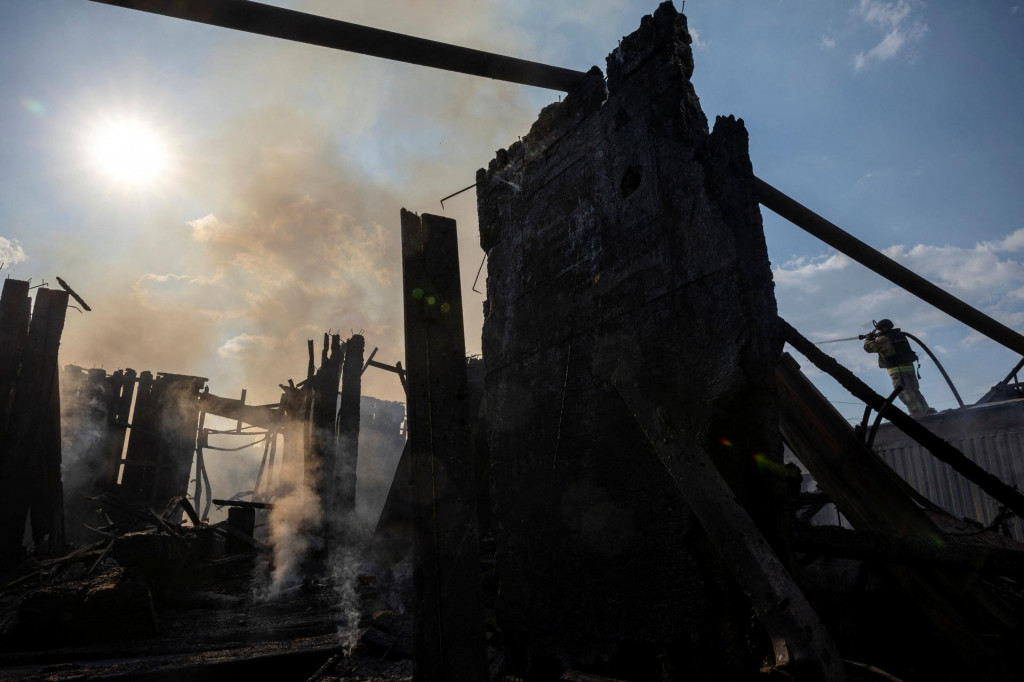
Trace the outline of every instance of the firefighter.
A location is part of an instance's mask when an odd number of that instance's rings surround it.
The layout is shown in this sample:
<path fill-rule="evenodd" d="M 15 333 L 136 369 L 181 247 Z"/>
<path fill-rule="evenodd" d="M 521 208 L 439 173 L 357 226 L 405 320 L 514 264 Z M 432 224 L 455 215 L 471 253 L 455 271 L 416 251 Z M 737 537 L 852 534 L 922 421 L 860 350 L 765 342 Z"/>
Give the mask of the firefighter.
<path fill-rule="evenodd" d="M 888 319 L 883 319 L 874 323 L 876 328 L 868 334 L 859 336 L 864 342 L 864 351 L 878 354 L 878 366 L 888 371 L 894 388 L 903 387 L 899 397 L 906 405 L 912 416 L 919 416 L 934 412 L 928 405 L 920 390 L 914 364 L 918 359 L 905 334 Z"/>

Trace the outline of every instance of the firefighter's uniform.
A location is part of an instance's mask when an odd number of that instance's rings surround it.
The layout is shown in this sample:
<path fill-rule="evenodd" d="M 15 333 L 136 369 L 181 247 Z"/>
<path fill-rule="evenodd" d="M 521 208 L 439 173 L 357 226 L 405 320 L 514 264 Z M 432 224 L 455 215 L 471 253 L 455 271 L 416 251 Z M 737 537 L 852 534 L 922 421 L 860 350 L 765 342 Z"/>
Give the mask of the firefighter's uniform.
<path fill-rule="evenodd" d="M 912 416 L 920 416 L 931 411 L 921 392 L 913 363 L 917 360 L 917 354 L 911 349 L 908 338 L 897 328 L 881 327 L 864 340 L 864 351 L 877 353 L 879 367 L 886 369 L 890 376 L 894 388 L 903 387 L 899 397 L 906 405 Z"/>

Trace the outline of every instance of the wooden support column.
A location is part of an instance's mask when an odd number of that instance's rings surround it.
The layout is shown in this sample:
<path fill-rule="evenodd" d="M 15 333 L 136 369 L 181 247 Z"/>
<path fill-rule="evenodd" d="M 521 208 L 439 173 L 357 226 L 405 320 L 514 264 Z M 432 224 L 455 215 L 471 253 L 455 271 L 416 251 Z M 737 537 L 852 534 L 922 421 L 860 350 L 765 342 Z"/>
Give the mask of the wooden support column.
<path fill-rule="evenodd" d="M 48 537 L 49 551 L 58 552 L 63 549 L 63 500 L 60 478 L 59 404 L 57 355 L 66 315 L 68 296 L 66 292 L 40 288 L 37 292 L 25 350 L 22 356 L 20 373 L 15 381 L 9 425 L 4 444 L 5 454 L 0 465 L 0 553 L 10 556 L 19 553 L 26 517 L 31 506 L 33 536 L 37 543 Z"/>
<path fill-rule="evenodd" d="M 305 384 L 300 388 L 295 386 L 293 381 L 289 380 L 289 386 L 281 385 L 283 391 L 280 402 L 283 407 L 284 415 L 282 431 L 284 437 L 282 471 L 283 480 L 292 486 L 302 484 L 308 452 L 308 421 L 310 397 L 309 385 Z"/>
<path fill-rule="evenodd" d="M 358 453 L 358 444 L 360 425 L 361 379 L 365 343 L 364 336 L 356 334 L 347 341 L 342 377 L 342 391 L 337 423 L 338 427 L 337 474 L 338 509 L 344 514 L 351 514 L 355 508 Z"/>
<path fill-rule="evenodd" d="M 31 475 L 38 481 L 37 493 L 30 502 L 33 541 L 36 547 L 36 555 L 42 557 L 61 557 L 65 552 L 66 539 L 63 483 L 61 470 L 62 460 L 59 374 L 55 371 L 49 399 L 49 405 L 44 415 L 44 420 L 38 425 L 39 433 L 35 434 L 37 459 L 34 463 L 35 472 Z M 54 365 L 58 361 L 54 354 Z"/>
<path fill-rule="evenodd" d="M 430 215 L 419 216 L 403 209 L 401 213 L 403 256 L 403 289 L 408 396 L 409 448 L 412 477 L 412 516 L 414 527 L 414 584 L 415 588 L 414 679 L 420 682 L 487 680 L 478 543 L 474 500 L 475 492 L 467 409 L 468 395 L 456 225 L 454 220 Z"/>
<path fill-rule="evenodd" d="M 30 314 L 29 283 L 25 281 L 9 279 L 4 281 L 0 304 L 0 436 L 5 436 L 9 424 L 14 384 L 27 338 Z M 3 452 L 7 439 L 0 440 L 0 462 L 3 458 Z"/>
<path fill-rule="evenodd" d="M 314 360 L 315 352 L 313 339 L 307 339 L 308 356 L 307 377 L 302 385 L 307 394 L 303 416 L 303 479 L 306 486 L 311 488 L 315 487 L 315 481 L 313 477 L 312 431 L 312 412 L 316 370 Z"/>

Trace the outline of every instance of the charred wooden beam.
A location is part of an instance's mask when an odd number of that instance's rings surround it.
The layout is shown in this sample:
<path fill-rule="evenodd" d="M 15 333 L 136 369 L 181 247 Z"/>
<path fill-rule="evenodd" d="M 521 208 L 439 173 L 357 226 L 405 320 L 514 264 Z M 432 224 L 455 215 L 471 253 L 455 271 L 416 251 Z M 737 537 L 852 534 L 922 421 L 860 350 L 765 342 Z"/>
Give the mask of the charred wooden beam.
<path fill-rule="evenodd" d="M 85 302 L 83 298 L 72 289 L 59 275 L 56 279 L 59 285 L 73 298 L 78 302 L 85 311 L 91 311 L 91 307 Z"/>
<path fill-rule="evenodd" d="M 246 405 L 243 399 L 234 399 L 221 397 L 208 392 L 202 392 L 199 397 L 199 405 L 203 411 L 241 423 L 253 425 L 269 430 L 275 430 L 280 428 L 284 421 L 284 415 L 279 405 Z"/>
<path fill-rule="evenodd" d="M 1024 354 L 1024 336 L 981 312 L 881 253 L 758 178 L 754 178 L 760 203 L 782 217 L 897 285 L 1000 344 L 1020 354 Z"/>
<path fill-rule="evenodd" d="M 328 502 L 325 493 L 336 455 L 336 424 L 338 408 L 338 393 L 345 350 L 339 335 L 328 336 L 325 332 L 320 366 L 313 379 L 311 421 L 310 460 L 307 464 L 306 475 L 322 504 Z"/>
<path fill-rule="evenodd" d="M 805 552 L 875 562 L 928 568 L 949 567 L 987 575 L 1001 575 L 1019 580 L 1024 577 L 1024 551 L 964 542 L 949 537 L 941 545 L 918 537 L 876 530 L 852 530 L 835 526 L 811 526 L 795 525 L 791 530 L 791 539 L 794 549 Z"/>
<path fill-rule="evenodd" d="M 951 444 L 934 434 L 925 427 L 890 403 L 847 369 L 803 336 L 784 320 L 780 320 L 785 340 L 822 371 L 830 375 L 852 394 L 873 408 L 940 460 L 948 464 L 956 471 L 979 487 L 994 499 L 1011 509 L 1019 516 L 1024 517 L 1024 496 L 968 458 Z"/>
<path fill-rule="evenodd" d="M 424 66 L 550 89 L 567 91 L 585 74 L 577 71 L 373 28 L 246 0 L 92 0 L 98 2 L 221 27 Z"/>
<path fill-rule="evenodd" d="M 201 525 L 201 520 L 193 504 L 184 496 L 178 496 L 177 501 L 178 504 L 184 512 L 194 527 L 197 527 Z"/>
<path fill-rule="evenodd" d="M 371 360 L 367 362 L 367 366 L 371 366 L 380 369 L 392 372 L 404 377 L 404 371 L 401 369 L 400 364 L 393 366 Z"/>
<path fill-rule="evenodd" d="M 414 532 L 415 650 L 414 678 L 419 680 L 464 681 L 487 680 L 478 541 L 474 500 L 475 488 L 468 427 L 465 347 L 456 225 L 454 220 L 431 215 L 420 216 L 402 209 L 401 218 L 403 257 L 403 288 L 408 391 L 409 446 L 412 480 L 412 515 Z"/>
<path fill-rule="evenodd" d="M 817 679 L 845 680 L 842 662 L 829 633 L 799 587 L 734 494 L 706 452 L 665 421 L 662 411 L 652 404 L 635 383 L 624 380 L 617 371 L 612 381 L 661 462 L 740 586 L 772 640 L 777 666 L 799 665 Z"/>
<path fill-rule="evenodd" d="M 898 476 L 859 441 L 846 421 L 802 373 L 792 358 L 785 354 L 776 374 L 782 411 L 781 429 L 788 444 L 840 510 L 858 530 L 892 532 L 918 541 L 941 545 L 946 542 L 945 536 L 925 515 L 904 491 Z M 992 652 L 992 645 L 977 634 L 1016 628 L 1015 618 L 989 596 L 981 585 L 969 574 L 893 566 L 889 572 L 939 633 L 943 633 L 951 647 L 967 661 L 985 660 Z"/>
<path fill-rule="evenodd" d="M 232 507 L 258 509 L 274 509 L 274 503 L 254 502 L 239 500 L 234 500 L 212 499 L 213 505 Z"/>

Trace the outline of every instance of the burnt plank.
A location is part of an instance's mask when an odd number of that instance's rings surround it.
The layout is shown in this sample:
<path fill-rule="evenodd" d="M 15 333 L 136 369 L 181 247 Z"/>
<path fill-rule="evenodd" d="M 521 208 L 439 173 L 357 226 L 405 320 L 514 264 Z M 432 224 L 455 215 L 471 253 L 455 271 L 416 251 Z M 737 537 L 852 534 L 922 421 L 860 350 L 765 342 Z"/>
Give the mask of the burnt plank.
<path fill-rule="evenodd" d="M 726 482 L 706 452 L 683 432 L 672 426 L 636 383 L 616 372 L 612 381 L 661 462 L 747 597 L 773 643 L 777 665 L 800 665 L 817 679 L 845 680 L 842 662 L 830 635 L 811 605 Z"/>
<path fill-rule="evenodd" d="M 27 338 L 30 314 L 29 282 L 7 278 L 4 282 L 0 302 L 0 437 L 6 433 L 9 422 L 14 384 Z M 3 458 L 4 445 L 0 441 L 0 459 Z"/>
<path fill-rule="evenodd" d="M 467 411 L 468 395 L 456 225 L 454 220 L 425 214 L 421 217 L 403 209 L 401 215 L 403 258 L 403 287 L 408 395 L 409 448 L 412 479 L 412 515 L 414 532 L 415 650 L 414 680 L 485 680 L 487 676 L 484 641 L 478 543 L 474 499 L 475 492 Z"/>

